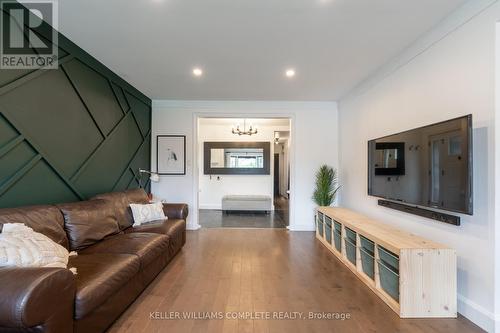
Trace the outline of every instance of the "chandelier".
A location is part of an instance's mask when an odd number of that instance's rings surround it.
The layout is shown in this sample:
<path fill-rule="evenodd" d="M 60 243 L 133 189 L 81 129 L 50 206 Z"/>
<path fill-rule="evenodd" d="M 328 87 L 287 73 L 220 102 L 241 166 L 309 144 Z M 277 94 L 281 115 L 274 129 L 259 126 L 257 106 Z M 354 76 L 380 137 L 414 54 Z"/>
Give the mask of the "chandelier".
<path fill-rule="evenodd" d="M 258 129 L 256 127 L 254 128 L 251 124 L 248 129 L 247 131 L 246 126 L 246 120 L 244 120 L 244 123 L 243 130 L 240 129 L 240 125 L 238 124 L 236 125 L 236 129 L 234 126 L 232 129 L 232 133 L 236 135 L 248 135 L 250 136 L 258 133 Z"/>

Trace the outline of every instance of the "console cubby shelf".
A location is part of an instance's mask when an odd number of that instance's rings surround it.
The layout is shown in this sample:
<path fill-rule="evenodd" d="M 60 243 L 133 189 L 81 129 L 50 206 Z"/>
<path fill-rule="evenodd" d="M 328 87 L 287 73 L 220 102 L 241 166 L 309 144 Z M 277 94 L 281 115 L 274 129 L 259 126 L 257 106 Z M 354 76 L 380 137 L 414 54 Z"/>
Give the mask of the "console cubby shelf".
<path fill-rule="evenodd" d="M 319 207 L 316 213 L 316 237 L 324 245 L 363 282 L 402 318 L 457 318 L 457 281 L 456 254 L 455 250 L 440 244 L 403 231 L 344 208 L 328 207 Z M 335 245 L 335 240 L 340 238 L 340 252 Z"/>

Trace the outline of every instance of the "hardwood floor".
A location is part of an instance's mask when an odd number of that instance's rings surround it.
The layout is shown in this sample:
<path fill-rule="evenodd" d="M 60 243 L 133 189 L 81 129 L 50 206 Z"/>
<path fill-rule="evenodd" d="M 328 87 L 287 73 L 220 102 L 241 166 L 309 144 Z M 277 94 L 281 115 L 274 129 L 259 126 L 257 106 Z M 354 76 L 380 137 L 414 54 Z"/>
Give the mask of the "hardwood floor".
<path fill-rule="evenodd" d="M 288 332 L 477 332 L 481 332 L 479 328 L 464 318 L 454 319 L 401 319 L 360 281 L 308 232 L 291 232 L 281 229 L 202 229 L 198 231 L 188 232 L 187 243 L 181 252 L 118 320 L 108 332 Z M 350 320 L 310 320 L 306 319 L 284 320 L 259 318 L 241 319 L 165 319 L 169 315 L 173 317 L 180 312 L 199 312 L 198 317 L 206 317 L 208 312 L 218 312 L 224 313 L 243 312 L 256 313 L 269 311 L 271 316 L 280 314 L 275 312 L 300 312 L 307 316 L 309 312 L 350 313 Z M 150 319 L 151 312 L 163 319 Z"/>
<path fill-rule="evenodd" d="M 276 214 L 280 217 L 283 222 L 284 220 L 284 224 L 288 226 L 289 224 L 289 199 L 288 199 L 281 196 L 274 198 L 275 214 Z"/>

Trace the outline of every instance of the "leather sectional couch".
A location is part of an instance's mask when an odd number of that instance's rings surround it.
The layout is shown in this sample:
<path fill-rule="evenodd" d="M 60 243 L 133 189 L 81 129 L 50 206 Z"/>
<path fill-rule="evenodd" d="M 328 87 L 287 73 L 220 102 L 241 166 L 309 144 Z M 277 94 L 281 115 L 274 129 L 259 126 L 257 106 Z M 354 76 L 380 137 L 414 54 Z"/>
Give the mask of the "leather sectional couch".
<path fill-rule="evenodd" d="M 148 197 L 142 189 L 97 195 L 92 200 L 51 206 L 40 206 L 0 209 L 0 223 L 23 223 L 36 231 L 44 234 L 71 251 L 77 251 L 78 255 L 70 257 L 68 266 L 77 268 L 76 276 L 70 270 L 61 268 L 0 268 L 0 332 L 82 332 L 89 333 L 105 331 L 136 298 L 180 250 L 186 241 L 186 220 L 188 209 L 186 204 L 164 204 L 164 210 L 168 220 L 156 221 L 137 227 L 132 227 L 133 221 L 129 203 L 148 203 Z"/>

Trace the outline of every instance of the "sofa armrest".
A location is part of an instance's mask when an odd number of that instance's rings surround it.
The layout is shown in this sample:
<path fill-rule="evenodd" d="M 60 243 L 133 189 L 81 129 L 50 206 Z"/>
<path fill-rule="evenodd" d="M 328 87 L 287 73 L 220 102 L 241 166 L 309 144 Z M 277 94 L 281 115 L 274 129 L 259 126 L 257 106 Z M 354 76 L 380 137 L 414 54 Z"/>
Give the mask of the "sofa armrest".
<path fill-rule="evenodd" d="M 189 212 L 188 210 L 188 206 L 187 204 L 175 203 L 163 203 L 163 210 L 166 216 L 171 219 L 182 219 L 186 220 L 187 217 Z"/>
<path fill-rule="evenodd" d="M 48 332 L 59 332 L 64 333 L 73 331 L 73 313 L 76 284 L 72 271 L 62 268 L 0 268 L 0 329 L 23 330 L 28 330 Z"/>

